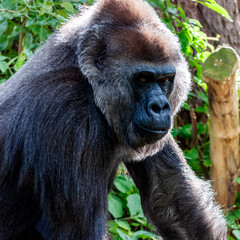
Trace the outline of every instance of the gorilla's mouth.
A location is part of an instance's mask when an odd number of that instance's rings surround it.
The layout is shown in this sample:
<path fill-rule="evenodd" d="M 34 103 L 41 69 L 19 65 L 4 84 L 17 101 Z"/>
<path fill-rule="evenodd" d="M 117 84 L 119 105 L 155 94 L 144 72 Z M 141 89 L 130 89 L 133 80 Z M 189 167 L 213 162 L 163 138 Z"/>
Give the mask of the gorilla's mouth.
<path fill-rule="evenodd" d="M 170 128 L 154 128 L 147 126 L 147 127 L 144 125 L 136 124 L 135 126 L 135 130 L 138 135 L 144 142 L 145 143 L 149 144 L 153 144 L 160 140 L 162 138 L 168 133 L 169 129 Z"/>
<path fill-rule="evenodd" d="M 166 128 L 156 128 L 146 127 L 142 125 L 138 125 L 138 127 L 142 129 L 151 133 L 159 134 L 163 134 L 168 133 L 166 132 L 170 129 Z"/>

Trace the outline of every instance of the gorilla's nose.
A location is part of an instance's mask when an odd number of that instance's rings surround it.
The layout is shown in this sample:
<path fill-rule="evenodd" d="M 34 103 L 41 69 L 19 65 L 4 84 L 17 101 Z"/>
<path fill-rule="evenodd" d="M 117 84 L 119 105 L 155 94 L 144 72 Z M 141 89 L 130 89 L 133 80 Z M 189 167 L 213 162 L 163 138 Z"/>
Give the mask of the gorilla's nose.
<path fill-rule="evenodd" d="M 169 117 L 171 113 L 170 109 L 170 105 L 166 98 L 160 97 L 159 98 L 155 97 L 149 101 L 149 102 L 147 106 L 147 110 L 149 117 L 150 117 L 155 121 L 159 121 L 159 119 L 166 118 L 168 118 Z"/>

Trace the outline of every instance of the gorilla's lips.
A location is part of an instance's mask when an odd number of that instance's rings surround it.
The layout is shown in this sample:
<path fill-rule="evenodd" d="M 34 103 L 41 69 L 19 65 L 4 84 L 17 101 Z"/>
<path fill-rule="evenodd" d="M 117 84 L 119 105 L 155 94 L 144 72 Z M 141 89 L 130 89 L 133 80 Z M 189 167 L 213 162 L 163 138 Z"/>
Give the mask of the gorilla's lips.
<path fill-rule="evenodd" d="M 168 128 L 150 128 L 140 125 L 137 126 L 142 129 L 151 133 L 161 134 L 168 133 L 166 132 L 170 129 Z"/>
<path fill-rule="evenodd" d="M 136 125 L 135 128 L 138 133 L 143 140 L 148 144 L 153 144 L 160 140 L 162 138 L 166 135 L 169 129 L 170 128 L 159 128 L 155 129 L 148 127 L 147 127 L 140 125 Z"/>

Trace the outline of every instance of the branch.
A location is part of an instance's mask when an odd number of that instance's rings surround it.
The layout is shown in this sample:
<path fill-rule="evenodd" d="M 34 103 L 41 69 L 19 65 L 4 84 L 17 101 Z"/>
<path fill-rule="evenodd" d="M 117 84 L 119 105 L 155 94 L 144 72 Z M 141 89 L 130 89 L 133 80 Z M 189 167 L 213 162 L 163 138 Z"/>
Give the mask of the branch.
<path fill-rule="evenodd" d="M 21 10 L 17 11 L 5 9 L 0 9 L 0 12 L 4 12 L 15 13 L 19 13 L 24 11 L 28 8 L 26 7 Z"/>

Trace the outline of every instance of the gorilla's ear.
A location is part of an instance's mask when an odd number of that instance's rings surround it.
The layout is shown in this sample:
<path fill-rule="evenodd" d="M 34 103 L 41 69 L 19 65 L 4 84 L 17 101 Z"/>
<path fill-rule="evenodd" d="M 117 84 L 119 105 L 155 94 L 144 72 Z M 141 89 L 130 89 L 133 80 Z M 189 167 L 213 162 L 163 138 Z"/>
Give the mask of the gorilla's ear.
<path fill-rule="evenodd" d="M 96 66 L 99 70 L 103 70 L 104 68 L 105 63 L 107 58 L 107 47 L 105 46 L 100 52 L 97 56 L 95 62 Z"/>
<path fill-rule="evenodd" d="M 105 36 L 103 31 L 100 31 L 100 26 L 97 32 L 94 26 L 91 30 L 91 27 L 85 34 L 80 42 L 78 50 L 79 54 L 77 54 L 78 56 L 79 65 L 83 74 L 89 79 L 89 77 L 92 78 L 96 78 L 97 74 L 99 74 L 107 65 L 108 48 Z"/>

